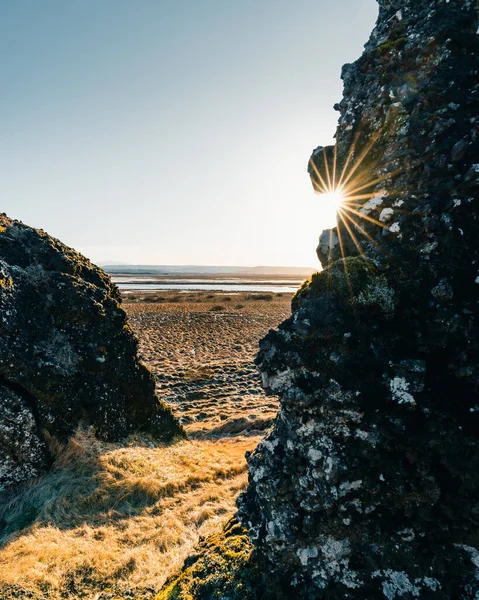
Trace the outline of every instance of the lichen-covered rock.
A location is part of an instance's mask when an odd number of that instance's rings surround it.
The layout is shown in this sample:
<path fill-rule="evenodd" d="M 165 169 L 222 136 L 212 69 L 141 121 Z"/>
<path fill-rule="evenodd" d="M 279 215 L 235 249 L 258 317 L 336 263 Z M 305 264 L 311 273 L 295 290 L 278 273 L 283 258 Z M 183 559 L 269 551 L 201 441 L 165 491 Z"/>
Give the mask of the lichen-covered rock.
<path fill-rule="evenodd" d="M 168 440 L 177 435 L 183 435 L 182 429 L 168 408 L 156 397 L 153 377 L 137 357 L 137 343 L 127 322 L 118 292 L 107 275 L 81 255 L 45 233 L 0 214 L 0 383 L 15 391 L 0 394 L 0 426 L 5 434 L 8 430 L 15 439 L 8 441 L 2 437 L 2 448 L 9 448 L 6 455 L 0 455 L 0 469 L 8 468 L 10 473 L 16 459 L 20 464 L 26 452 L 32 452 L 32 460 L 17 471 L 19 480 L 28 478 L 28 473 L 37 473 L 44 461 L 39 438 L 43 439 L 42 431 L 64 440 L 81 423 L 93 426 L 98 436 L 106 440 L 119 440 L 135 430 L 147 431 L 158 438 Z M 21 451 L 14 450 L 20 437 L 9 416 L 13 410 L 17 424 L 24 423 L 24 445 Z"/>
<path fill-rule="evenodd" d="M 40 437 L 32 410 L 27 399 L 11 388 L 0 384 L 0 492 L 5 488 L 16 483 L 37 477 L 41 473 L 46 469 L 49 463 L 47 450 L 44 440 Z"/>
<path fill-rule="evenodd" d="M 317 253 L 325 269 L 303 285 L 294 299 L 292 316 L 262 341 L 257 359 L 265 388 L 280 396 L 281 407 L 273 430 L 249 457 L 250 475 L 248 490 L 239 500 L 239 515 L 271 576 L 292 597 L 315 598 L 475 600 L 479 597 L 479 239 L 478 183 L 479 179 L 479 45 L 477 4 L 471 0 L 379 0 L 379 19 L 361 59 L 343 69 L 344 97 L 337 107 L 340 112 L 336 148 L 316 149 L 308 167 L 316 190 L 336 172 L 350 198 L 335 229 L 322 235 Z"/>

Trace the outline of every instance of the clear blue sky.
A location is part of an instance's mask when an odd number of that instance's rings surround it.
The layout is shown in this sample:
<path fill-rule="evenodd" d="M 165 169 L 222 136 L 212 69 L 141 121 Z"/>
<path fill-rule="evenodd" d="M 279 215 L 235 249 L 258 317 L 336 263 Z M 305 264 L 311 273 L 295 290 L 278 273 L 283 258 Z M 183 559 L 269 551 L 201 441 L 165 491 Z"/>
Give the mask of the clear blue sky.
<path fill-rule="evenodd" d="M 341 64 L 357 60 L 378 15 L 374 0 L 0 0 L 0 210 L 33 226 L 42 228 L 96 261 L 161 264 L 316 265 L 315 246 L 324 223 L 319 198 L 313 194 L 306 171 L 308 157 L 316 145 L 331 143 L 338 115 L 331 107 L 342 97 Z"/>

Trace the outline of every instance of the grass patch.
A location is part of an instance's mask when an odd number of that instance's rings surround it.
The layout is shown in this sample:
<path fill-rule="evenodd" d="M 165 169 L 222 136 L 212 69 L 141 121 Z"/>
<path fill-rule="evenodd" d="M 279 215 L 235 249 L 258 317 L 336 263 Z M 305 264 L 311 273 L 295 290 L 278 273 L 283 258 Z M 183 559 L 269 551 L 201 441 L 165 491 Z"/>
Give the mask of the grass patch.
<path fill-rule="evenodd" d="M 173 445 L 158 445 L 146 436 L 131 438 L 127 444 L 110 444 L 98 441 L 87 431 L 80 430 L 66 446 L 54 445 L 56 458 L 52 471 L 23 488 L 3 495 L 0 504 L 0 598 L 60 599 L 153 598 L 173 572 L 177 571 L 202 536 L 210 535 L 223 521 L 234 513 L 236 497 L 246 484 L 246 465 L 243 454 L 257 445 L 258 438 L 239 438 L 216 441 L 182 441 Z"/>

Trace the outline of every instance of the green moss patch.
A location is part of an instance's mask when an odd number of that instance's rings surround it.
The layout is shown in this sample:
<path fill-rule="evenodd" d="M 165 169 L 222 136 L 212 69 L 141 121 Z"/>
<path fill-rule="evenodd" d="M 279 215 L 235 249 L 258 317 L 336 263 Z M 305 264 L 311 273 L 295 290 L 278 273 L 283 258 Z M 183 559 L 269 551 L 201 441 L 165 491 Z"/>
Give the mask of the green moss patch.
<path fill-rule="evenodd" d="M 266 588 L 261 568 L 252 555 L 253 548 L 246 531 L 235 519 L 231 519 L 220 533 L 210 537 L 202 543 L 198 549 L 198 554 L 187 560 L 183 569 L 179 576 L 168 583 L 160 593 L 156 596 L 154 600 L 216 600 L 228 598 L 228 600 L 266 600 L 272 596 L 266 595 Z"/>

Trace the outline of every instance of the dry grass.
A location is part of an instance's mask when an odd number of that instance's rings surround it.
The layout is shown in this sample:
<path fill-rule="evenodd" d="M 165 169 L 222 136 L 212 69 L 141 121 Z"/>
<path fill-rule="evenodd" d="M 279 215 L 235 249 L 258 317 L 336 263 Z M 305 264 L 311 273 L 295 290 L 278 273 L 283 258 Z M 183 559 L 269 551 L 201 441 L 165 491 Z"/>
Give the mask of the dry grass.
<path fill-rule="evenodd" d="M 188 311 L 204 311 L 211 310 L 211 305 L 219 305 L 223 311 L 246 312 L 254 314 L 267 314 L 271 308 L 265 305 L 265 301 L 281 307 L 286 305 L 289 307 L 293 294 L 289 292 L 270 293 L 266 292 L 236 292 L 228 293 L 199 291 L 178 294 L 178 291 L 150 291 L 146 292 L 136 291 L 128 292 L 124 296 L 124 302 L 128 304 L 142 303 L 163 305 L 161 310 Z"/>
<path fill-rule="evenodd" d="M 66 447 L 57 449 L 57 458 L 53 470 L 3 503 L 0 515 L 5 527 L 17 531 L 3 537 L 3 547 L 0 551 L 0 598 L 34 598 L 38 599 L 83 598 L 94 599 L 122 597 L 151 598 L 160 589 L 167 577 L 179 568 L 201 536 L 209 534 L 235 512 L 235 499 L 246 483 L 246 469 L 244 453 L 258 443 L 258 438 L 238 438 L 213 441 L 180 442 L 174 445 L 155 447 L 151 440 L 131 440 L 132 446 L 97 442 L 89 432 L 79 431 Z"/>

